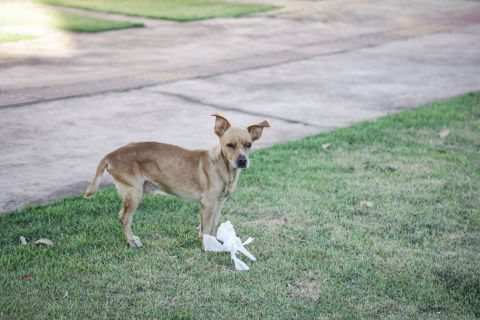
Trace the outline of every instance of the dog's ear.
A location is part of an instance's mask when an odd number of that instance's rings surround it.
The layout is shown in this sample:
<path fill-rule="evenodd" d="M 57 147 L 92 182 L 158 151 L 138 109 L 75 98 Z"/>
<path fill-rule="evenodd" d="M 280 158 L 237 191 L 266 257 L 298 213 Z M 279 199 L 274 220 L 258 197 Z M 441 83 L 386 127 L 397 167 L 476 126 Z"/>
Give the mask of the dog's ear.
<path fill-rule="evenodd" d="M 215 134 L 220 138 L 231 125 L 227 119 L 221 115 L 217 113 L 211 115 L 216 117 L 214 129 Z"/>
<path fill-rule="evenodd" d="M 261 137 L 263 130 L 263 128 L 270 127 L 269 123 L 265 120 L 260 123 L 247 127 L 247 129 L 251 136 L 253 140 L 253 141 L 257 140 Z"/>

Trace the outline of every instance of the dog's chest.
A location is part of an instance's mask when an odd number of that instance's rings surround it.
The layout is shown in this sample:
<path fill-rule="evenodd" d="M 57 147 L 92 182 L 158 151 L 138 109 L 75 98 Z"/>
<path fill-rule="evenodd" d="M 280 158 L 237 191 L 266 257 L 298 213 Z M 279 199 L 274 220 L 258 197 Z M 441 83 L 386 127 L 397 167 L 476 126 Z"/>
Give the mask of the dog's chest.
<path fill-rule="evenodd" d="M 227 197 L 236 190 L 236 187 L 239 179 L 240 171 L 242 171 L 238 169 L 233 172 L 229 173 L 229 177 L 228 181 L 225 185 L 222 196 L 225 197 Z"/>

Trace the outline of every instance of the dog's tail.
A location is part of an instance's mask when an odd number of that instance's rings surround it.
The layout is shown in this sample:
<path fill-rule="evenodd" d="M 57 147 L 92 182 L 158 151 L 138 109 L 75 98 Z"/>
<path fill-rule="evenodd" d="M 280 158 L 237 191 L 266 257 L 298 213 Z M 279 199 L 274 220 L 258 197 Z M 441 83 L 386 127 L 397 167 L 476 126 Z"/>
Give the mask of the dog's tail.
<path fill-rule="evenodd" d="M 107 157 L 104 157 L 100 162 L 97 167 L 95 176 L 89 186 L 88 186 L 84 195 L 84 198 L 89 198 L 93 196 L 96 192 L 99 186 L 101 179 L 102 175 L 106 168 L 108 163 Z"/>

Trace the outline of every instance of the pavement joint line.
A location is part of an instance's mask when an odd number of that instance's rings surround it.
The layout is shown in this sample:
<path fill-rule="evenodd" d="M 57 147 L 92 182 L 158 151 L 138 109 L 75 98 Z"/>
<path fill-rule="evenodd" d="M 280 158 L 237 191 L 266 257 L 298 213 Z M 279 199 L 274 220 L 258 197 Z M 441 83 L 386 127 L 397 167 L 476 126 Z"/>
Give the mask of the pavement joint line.
<path fill-rule="evenodd" d="M 206 102 L 196 98 L 186 95 L 181 94 L 162 91 L 150 91 L 148 92 L 174 97 L 183 100 L 183 101 L 203 106 L 208 107 L 214 108 L 219 110 L 230 111 L 250 115 L 264 117 L 271 119 L 279 120 L 285 122 L 318 128 L 327 129 L 333 129 L 336 127 L 326 128 L 325 126 L 321 126 L 317 124 L 286 118 L 266 113 L 249 111 L 233 107 L 224 106 L 217 104 Z"/>
<path fill-rule="evenodd" d="M 261 55 L 254 55 L 237 59 L 236 60 L 250 60 L 255 57 L 270 60 L 272 55 L 291 54 L 295 56 L 288 59 L 267 62 L 260 64 L 243 66 L 239 68 L 221 68 L 217 72 L 218 64 L 222 63 L 231 65 L 235 60 L 227 60 L 217 62 L 217 66 L 213 65 L 209 66 L 209 70 L 201 71 L 197 73 L 191 72 L 176 71 L 154 72 L 147 72 L 126 76 L 121 78 L 128 78 L 141 82 L 136 85 L 127 85 L 122 88 L 115 88 L 111 86 L 106 88 L 94 91 L 91 90 L 78 92 L 78 88 L 86 84 L 95 87 L 100 87 L 109 81 L 110 83 L 119 78 L 101 79 L 101 80 L 70 84 L 63 87 L 55 87 L 45 86 L 26 89 L 11 90 L 5 94 L 16 96 L 21 96 L 25 99 L 9 104 L 3 104 L 0 98 L 0 110 L 8 108 L 26 106 L 34 104 L 87 96 L 92 96 L 104 94 L 111 92 L 125 92 L 178 81 L 187 80 L 206 79 L 217 76 L 227 74 L 273 67 L 275 66 L 309 60 L 319 57 L 346 53 L 365 48 L 369 48 L 387 43 L 382 41 L 375 43 L 366 43 L 362 45 L 356 45 L 348 48 L 310 54 L 308 53 L 294 52 L 309 47 L 322 49 L 321 45 L 325 42 L 303 46 L 288 50 L 275 51 Z M 31 92 L 44 90 L 51 93 L 68 91 L 70 87 L 76 87 L 77 91 L 70 94 L 45 98 L 45 94 L 36 95 Z M 393 39 L 389 39 L 389 42 L 402 40 L 416 37 L 407 35 L 405 36 L 398 36 Z M 337 43 L 346 39 L 329 40 L 325 43 Z M 371 39 L 375 37 L 371 36 L 363 35 L 358 37 L 361 39 Z M 15 94 L 19 91 L 27 91 L 27 94 Z M 169 76 L 177 73 L 176 77 Z M 184 77 L 177 75 L 183 73 Z M 356 38 L 354 37 L 349 37 L 345 39 Z M 376 35 L 381 33 L 377 32 Z"/>
<path fill-rule="evenodd" d="M 444 32 L 454 32 L 453 28 L 463 27 L 480 22 L 480 15 L 470 13 L 451 17 L 440 23 L 437 17 L 430 19 L 433 24 L 441 24 L 436 26 L 421 24 L 408 28 L 400 28 L 360 35 L 303 44 L 291 49 L 276 51 L 234 59 L 216 61 L 208 65 L 186 67 L 175 70 L 155 72 L 150 71 L 119 77 L 69 84 L 62 86 L 44 86 L 25 89 L 4 90 L 0 95 L 0 109 L 13 107 L 17 107 L 64 99 L 104 94 L 110 92 L 123 92 L 178 81 L 208 78 L 220 75 L 265 68 L 312 59 L 322 56 L 335 55 L 382 45 L 388 43 Z M 328 44 L 334 48 L 328 48 Z M 466 16 L 465 20 L 460 19 Z M 422 26 L 427 28 L 421 29 Z"/>

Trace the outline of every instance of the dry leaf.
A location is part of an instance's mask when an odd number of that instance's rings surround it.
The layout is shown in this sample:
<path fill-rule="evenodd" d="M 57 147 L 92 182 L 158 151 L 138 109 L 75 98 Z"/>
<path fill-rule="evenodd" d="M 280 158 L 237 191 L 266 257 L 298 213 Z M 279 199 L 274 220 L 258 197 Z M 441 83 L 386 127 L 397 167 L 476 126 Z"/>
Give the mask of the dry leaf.
<path fill-rule="evenodd" d="M 34 278 L 30 275 L 23 275 L 22 277 L 21 275 L 21 280 L 25 281 L 29 281 L 33 279 Z"/>
<path fill-rule="evenodd" d="M 363 209 L 371 209 L 369 208 L 373 207 L 373 202 L 369 201 L 361 201 L 360 204 L 360 208 Z"/>
<path fill-rule="evenodd" d="M 450 129 L 444 129 L 440 131 L 439 134 L 440 138 L 446 138 L 450 133 L 451 132 Z"/>
<path fill-rule="evenodd" d="M 323 151 L 324 150 L 326 150 L 330 148 L 331 146 L 331 144 L 329 143 L 325 143 L 327 144 L 322 144 Z"/>
<path fill-rule="evenodd" d="M 36 241 L 35 240 L 35 244 L 40 245 L 53 246 L 54 242 L 49 239 L 43 238 L 41 239 L 40 239 Z"/>
<path fill-rule="evenodd" d="M 386 168 L 387 172 L 388 171 L 394 172 L 399 170 L 399 167 L 395 165 L 388 165 Z"/>
<path fill-rule="evenodd" d="M 27 242 L 25 237 L 24 236 L 20 236 L 20 238 L 19 239 L 21 244 L 23 245 L 27 245 Z"/>

